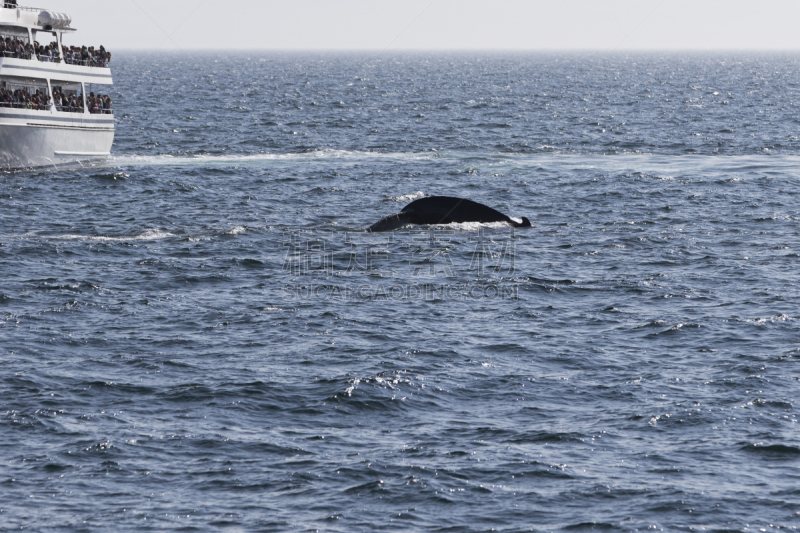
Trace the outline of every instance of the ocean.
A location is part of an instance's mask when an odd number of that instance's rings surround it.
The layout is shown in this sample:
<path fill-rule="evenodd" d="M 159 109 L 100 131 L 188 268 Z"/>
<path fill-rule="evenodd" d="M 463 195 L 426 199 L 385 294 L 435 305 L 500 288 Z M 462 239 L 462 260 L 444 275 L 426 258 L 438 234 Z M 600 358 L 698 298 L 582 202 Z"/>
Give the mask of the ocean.
<path fill-rule="evenodd" d="M 108 162 L 0 173 L 0 530 L 61 531 L 708 531 L 727 532 L 796 530 L 800 523 L 800 268 L 800 54 L 694 53 L 413 53 L 330 54 L 265 52 L 143 53 L 114 53 L 116 141 Z M 370 234 L 363 230 L 417 198 L 433 195 L 467 197 L 533 223 L 531 228 L 471 223 Z"/>

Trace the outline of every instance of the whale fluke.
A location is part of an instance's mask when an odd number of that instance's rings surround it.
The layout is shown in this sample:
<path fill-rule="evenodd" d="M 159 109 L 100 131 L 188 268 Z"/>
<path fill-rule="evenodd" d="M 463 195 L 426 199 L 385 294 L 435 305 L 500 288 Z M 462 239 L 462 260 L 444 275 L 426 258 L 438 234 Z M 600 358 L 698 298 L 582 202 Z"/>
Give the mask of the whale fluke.
<path fill-rule="evenodd" d="M 492 222 L 505 222 L 515 227 L 531 227 L 531 223 L 526 217 L 522 217 L 522 222 L 518 223 L 502 213 L 482 204 L 470 200 L 452 197 L 434 196 L 417 200 L 409 204 L 398 213 L 385 217 L 368 228 L 367 232 L 382 232 L 395 230 L 407 225 L 432 225 L 471 222 L 487 223 Z"/>

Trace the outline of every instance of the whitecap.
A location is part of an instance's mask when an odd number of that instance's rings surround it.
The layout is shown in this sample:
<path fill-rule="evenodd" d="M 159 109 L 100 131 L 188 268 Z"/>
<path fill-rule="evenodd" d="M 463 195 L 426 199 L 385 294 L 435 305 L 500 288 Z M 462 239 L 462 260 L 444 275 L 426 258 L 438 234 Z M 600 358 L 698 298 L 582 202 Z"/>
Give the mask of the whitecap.
<path fill-rule="evenodd" d="M 165 155 L 124 155 L 112 156 L 103 163 L 108 166 L 198 166 L 206 165 L 227 166 L 254 166 L 272 163 L 276 164 L 309 161 L 341 160 L 348 161 L 378 160 L 403 161 L 437 159 L 441 157 L 441 153 L 421 152 L 390 152 L 354 151 L 327 149 L 301 153 L 222 154 L 217 155 L 209 154 L 183 156 Z"/>
<path fill-rule="evenodd" d="M 413 193 L 405 195 L 390 198 L 390 200 L 398 202 L 408 202 L 419 199 L 425 197 L 425 195 L 422 191 L 418 191 Z"/>
<path fill-rule="evenodd" d="M 474 222 L 467 222 L 463 223 L 454 223 L 446 225 L 436 226 L 443 228 L 463 232 L 478 232 L 481 228 L 498 229 L 505 229 L 510 227 L 508 223 L 504 222 L 492 222 L 488 223 Z"/>
<path fill-rule="evenodd" d="M 160 240 L 175 236 L 176 235 L 158 230 L 148 230 L 139 235 L 118 237 L 80 235 L 74 234 L 70 234 L 58 236 L 46 236 L 45 239 L 62 240 L 74 240 L 85 241 L 108 242 L 148 241 L 156 240 Z"/>

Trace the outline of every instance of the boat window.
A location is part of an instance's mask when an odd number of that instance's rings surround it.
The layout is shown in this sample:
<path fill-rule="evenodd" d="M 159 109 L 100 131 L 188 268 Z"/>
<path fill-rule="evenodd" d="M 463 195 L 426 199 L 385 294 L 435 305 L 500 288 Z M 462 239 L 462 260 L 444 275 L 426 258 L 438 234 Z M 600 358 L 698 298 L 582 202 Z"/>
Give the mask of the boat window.
<path fill-rule="evenodd" d="M 36 55 L 39 60 L 45 62 L 61 62 L 61 55 L 59 49 L 58 36 L 56 32 L 48 31 L 42 31 L 32 30 Z"/>
<path fill-rule="evenodd" d="M 34 41 L 44 44 L 52 42 L 57 42 L 58 38 L 56 32 L 48 31 L 35 30 L 32 30 L 33 36 Z"/>
<path fill-rule="evenodd" d="M 27 29 L 18 27 L 6 26 L 0 26 L 0 37 L 5 41 L 8 37 L 12 40 L 17 39 L 23 41 L 26 45 L 29 41 L 29 35 Z"/>
<path fill-rule="evenodd" d="M 48 87 L 47 80 L 38 78 L 34 78 L 13 76 L 0 76 L 0 87 L 10 90 L 23 89 L 30 89 L 35 93 L 36 89 L 45 94 L 48 94 Z"/>
<path fill-rule="evenodd" d="M 51 84 L 54 102 L 57 111 L 66 112 L 73 112 L 82 113 L 84 109 L 82 83 L 51 80 Z"/>
<path fill-rule="evenodd" d="M 103 67 L 108 68 L 111 61 L 112 54 L 108 51 L 102 45 L 97 48 L 93 46 L 72 46 L 67 43 L 67 37 L 73 37 L 65 33 L 62 36 L 62 41 L 61 56 L 67 64 L 95 67 Z"/>
<path fill-rule="evenodd" d="M 10 26 L 0 26 L 0 57 L 24 59 L 30 59 L 32 52 L 30 46 L 28 32 L 23 28 L 18 28 Z"/>
<path fill-rule="evenodd" d="M 57 90 L 66 96 L 70 96 L 82 97 L 82 83 L 61 81 L 55 80 L 51 80 L 51 85 L 54 92 Z"/>
<path fill-rule="evenodd" d="M 47 80 L 43 79 L 11 76 L 0 76 L 0 106 L 16 108 L 45 110 L 49 109 L 51 100 L 48 88 Z"/>

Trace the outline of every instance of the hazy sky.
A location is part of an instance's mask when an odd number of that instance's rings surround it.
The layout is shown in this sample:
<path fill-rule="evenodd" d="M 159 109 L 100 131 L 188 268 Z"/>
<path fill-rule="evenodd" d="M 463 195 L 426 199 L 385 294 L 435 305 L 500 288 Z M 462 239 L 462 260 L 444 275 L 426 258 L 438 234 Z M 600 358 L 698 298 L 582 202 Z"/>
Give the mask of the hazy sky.
<path fill-rule="evenodd" d="M 428 50 L 503 50 L 613 49 L 630 50 L 665 49 L 800 49 L 800 0 L 396 0 L 35 0 L 35 4 L 71 14 L 81 43 L 103 45 L 112 50 L 129 49 L 156 50 L 227 48 L 231 49 Z"/>

